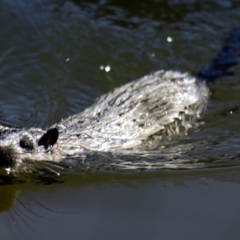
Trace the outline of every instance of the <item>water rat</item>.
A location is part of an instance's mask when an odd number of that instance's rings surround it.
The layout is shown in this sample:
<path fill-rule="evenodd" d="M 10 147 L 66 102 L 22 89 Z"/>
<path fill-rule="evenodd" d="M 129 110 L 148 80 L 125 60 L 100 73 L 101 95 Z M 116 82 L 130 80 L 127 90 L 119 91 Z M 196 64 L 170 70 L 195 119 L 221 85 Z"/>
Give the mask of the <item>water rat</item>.
<path fill-rule="evenodd" d="M 199 72 L 196 76 L 192 76 L 188 73 L 183 73 L 171 70 L 167 71 L 161 70 L 147 75 L 137 80 L 115 89 L 109 93 L 100 97 L 93 106 L 54 125 L 47 130 L 35 128 L 25 129 L 17 129 L 0 126 L 0 166 L 10 171 L 14 171 L 23 164 L 25 160 L 40 161 L 42 160 L 58 162 L 66 158 L 73 156 L 78 156 L 89 151 L 100 151 L 107 152 L 121 151 L 121 149 L 133 149 L 140 146 L 144 142 L 160 138 L 181 132 L 185 132 L 196 124 L 196 120 L 200 117 L 206 107 L 209 96 L 209 86 L 216 78 L 232 74 L 227 69 L 236 64 L 239 57 L 240 29 L 234 29 L 226 41 L 226 45 L 222 49 L 206 70 Z"/>

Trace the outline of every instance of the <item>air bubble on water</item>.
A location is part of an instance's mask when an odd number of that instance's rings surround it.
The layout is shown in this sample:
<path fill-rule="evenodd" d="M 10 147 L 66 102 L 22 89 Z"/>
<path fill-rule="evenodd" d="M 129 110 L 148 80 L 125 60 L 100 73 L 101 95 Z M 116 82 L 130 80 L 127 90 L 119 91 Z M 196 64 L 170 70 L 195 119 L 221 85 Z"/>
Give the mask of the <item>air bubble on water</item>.
<path fill-rule="evenodd" d="M 108 72 L 112 69 L 111 68 L 109 65 L 105 67 L 105 71 Z"/>
<path fill-rule="evenodd" d="M 111 67 L 109 65 L 105 66 L 101 65 L 100 68 L 100 70 L 105 70 L 105 72 L 109 72 L 111 69 Z"/>
<path fill-rule="evenodd" d="M 173 38 L 169 36 L 168 35 L 167 40 L 168 42 L 172 42 L 173 40 Z"/>

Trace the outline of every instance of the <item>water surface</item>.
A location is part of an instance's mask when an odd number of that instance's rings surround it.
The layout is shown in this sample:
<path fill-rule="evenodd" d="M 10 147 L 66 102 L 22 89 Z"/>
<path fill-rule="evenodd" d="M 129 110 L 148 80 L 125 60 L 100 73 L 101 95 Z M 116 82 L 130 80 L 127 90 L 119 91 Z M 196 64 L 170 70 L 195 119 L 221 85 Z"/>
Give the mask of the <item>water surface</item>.
<path fill-rule="evenodd" d="M 87 1 L 3 0 L 0 5 L 0 92 L 0 124 L 12 127 L 41 127 L 46 128 L 59 121 L 90 106 L 98 96 L 132 80 L 159 69 L 171 69 L 189 72 L 193 74 L 206 67 L 216 55 L 223 45 L 223 40 L 232 29 L 239 26 L 240 18 L 240 4 L 236 1 L 159 1 L 155 0 L 147 1 Z M 105 166 L 95 169 L 82 169 L 81 163 L 60 171 L 62 176 L 39 176 L 35 174 L 26 175 L 15 178 L 8 176 L 1 181 L 2 202 L 0 219 L 1 233 L 4 239 L 67 239 L 124 239 L 238 239 L 239 206 L 239 144 L 240 140 L 239 119 L 239 92 L 240 74 L 239 65 L 232 69 L 236 75 L 223 78 L 214 85 L 208 108 L 202 120 L 204 124 L 187 135 L 171 140 L 150 159 L 133 155 L 128 161 L 117 162 L 117 167 L 111 168 Z M 112 156 L 97 156 L 98 161 L 110 161 Z M 137 163 L 139 170 L 131 170 Z M 149 162 L 154 169 L 149 170 Z"/>

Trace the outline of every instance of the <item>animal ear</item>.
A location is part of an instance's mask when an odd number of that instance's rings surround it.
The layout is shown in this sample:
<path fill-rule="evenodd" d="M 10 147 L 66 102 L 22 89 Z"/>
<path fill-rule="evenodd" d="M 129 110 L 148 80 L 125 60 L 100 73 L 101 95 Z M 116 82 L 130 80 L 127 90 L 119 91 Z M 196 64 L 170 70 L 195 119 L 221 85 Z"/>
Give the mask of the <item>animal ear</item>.
<path fill-rule="evenodd" d="M 57 141 L 59 134 L 58 129 L 56 128 L 52 128 L 50 129 L 44 134 L 43 135 L 39 140 L 38 143 L 38 145 L 44 145 L 45 147 L 46 148 L 50 146 L 50 145 L 54 145 Z"/>

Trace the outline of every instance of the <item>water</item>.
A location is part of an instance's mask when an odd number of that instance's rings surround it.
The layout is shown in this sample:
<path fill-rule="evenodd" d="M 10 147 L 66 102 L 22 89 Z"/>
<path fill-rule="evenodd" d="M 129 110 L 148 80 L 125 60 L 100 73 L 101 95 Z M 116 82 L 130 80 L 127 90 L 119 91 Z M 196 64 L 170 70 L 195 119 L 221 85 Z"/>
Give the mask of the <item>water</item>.
<path fill-rule="evenodd" d="M 0 6 L 0 106 L 0 124 L 15 127 L 47 127 L 91 105 L 98 96 L 114 88 L 158 69 L 171 69 L 190 72 L 194 74 L 208 65 L 222 47 L 224 38 L 235 27 L 239 27 L 240 17 L 240 4 L 236 1 L 142 1 L 52 1 L 2 0 Z M 155 152 L 153 159 L 145 159 L 134 156 L 126 161 L 117 162 L 116 166 L 103 165 L 98 168 L 82 168 L 81 164 L 60 171 L 62 176 L 40 176 L 35 174 L 25 175 L 14 178 L 7 176 L 1 180 L 0 228 L 3 239 L 65 239 L 70 237 L 74 239 L 199 239 L 238 239 L 239 205 L 239 144 L 240 140 L 239 119 L 239 98 L 240 68 L 237 66 L 232 69 L 236 75 L 219 80 L 212 89 L 213 93 L 203 120 L 204 124 L 198 129 L 191 131 L 188 136 L 183 136 L 166 143 L 165 148 Z M 111 161 L 113 156 L 96 156 L 98 161 Z M 139 170 L 131 170 L 137 163 Z"/>

